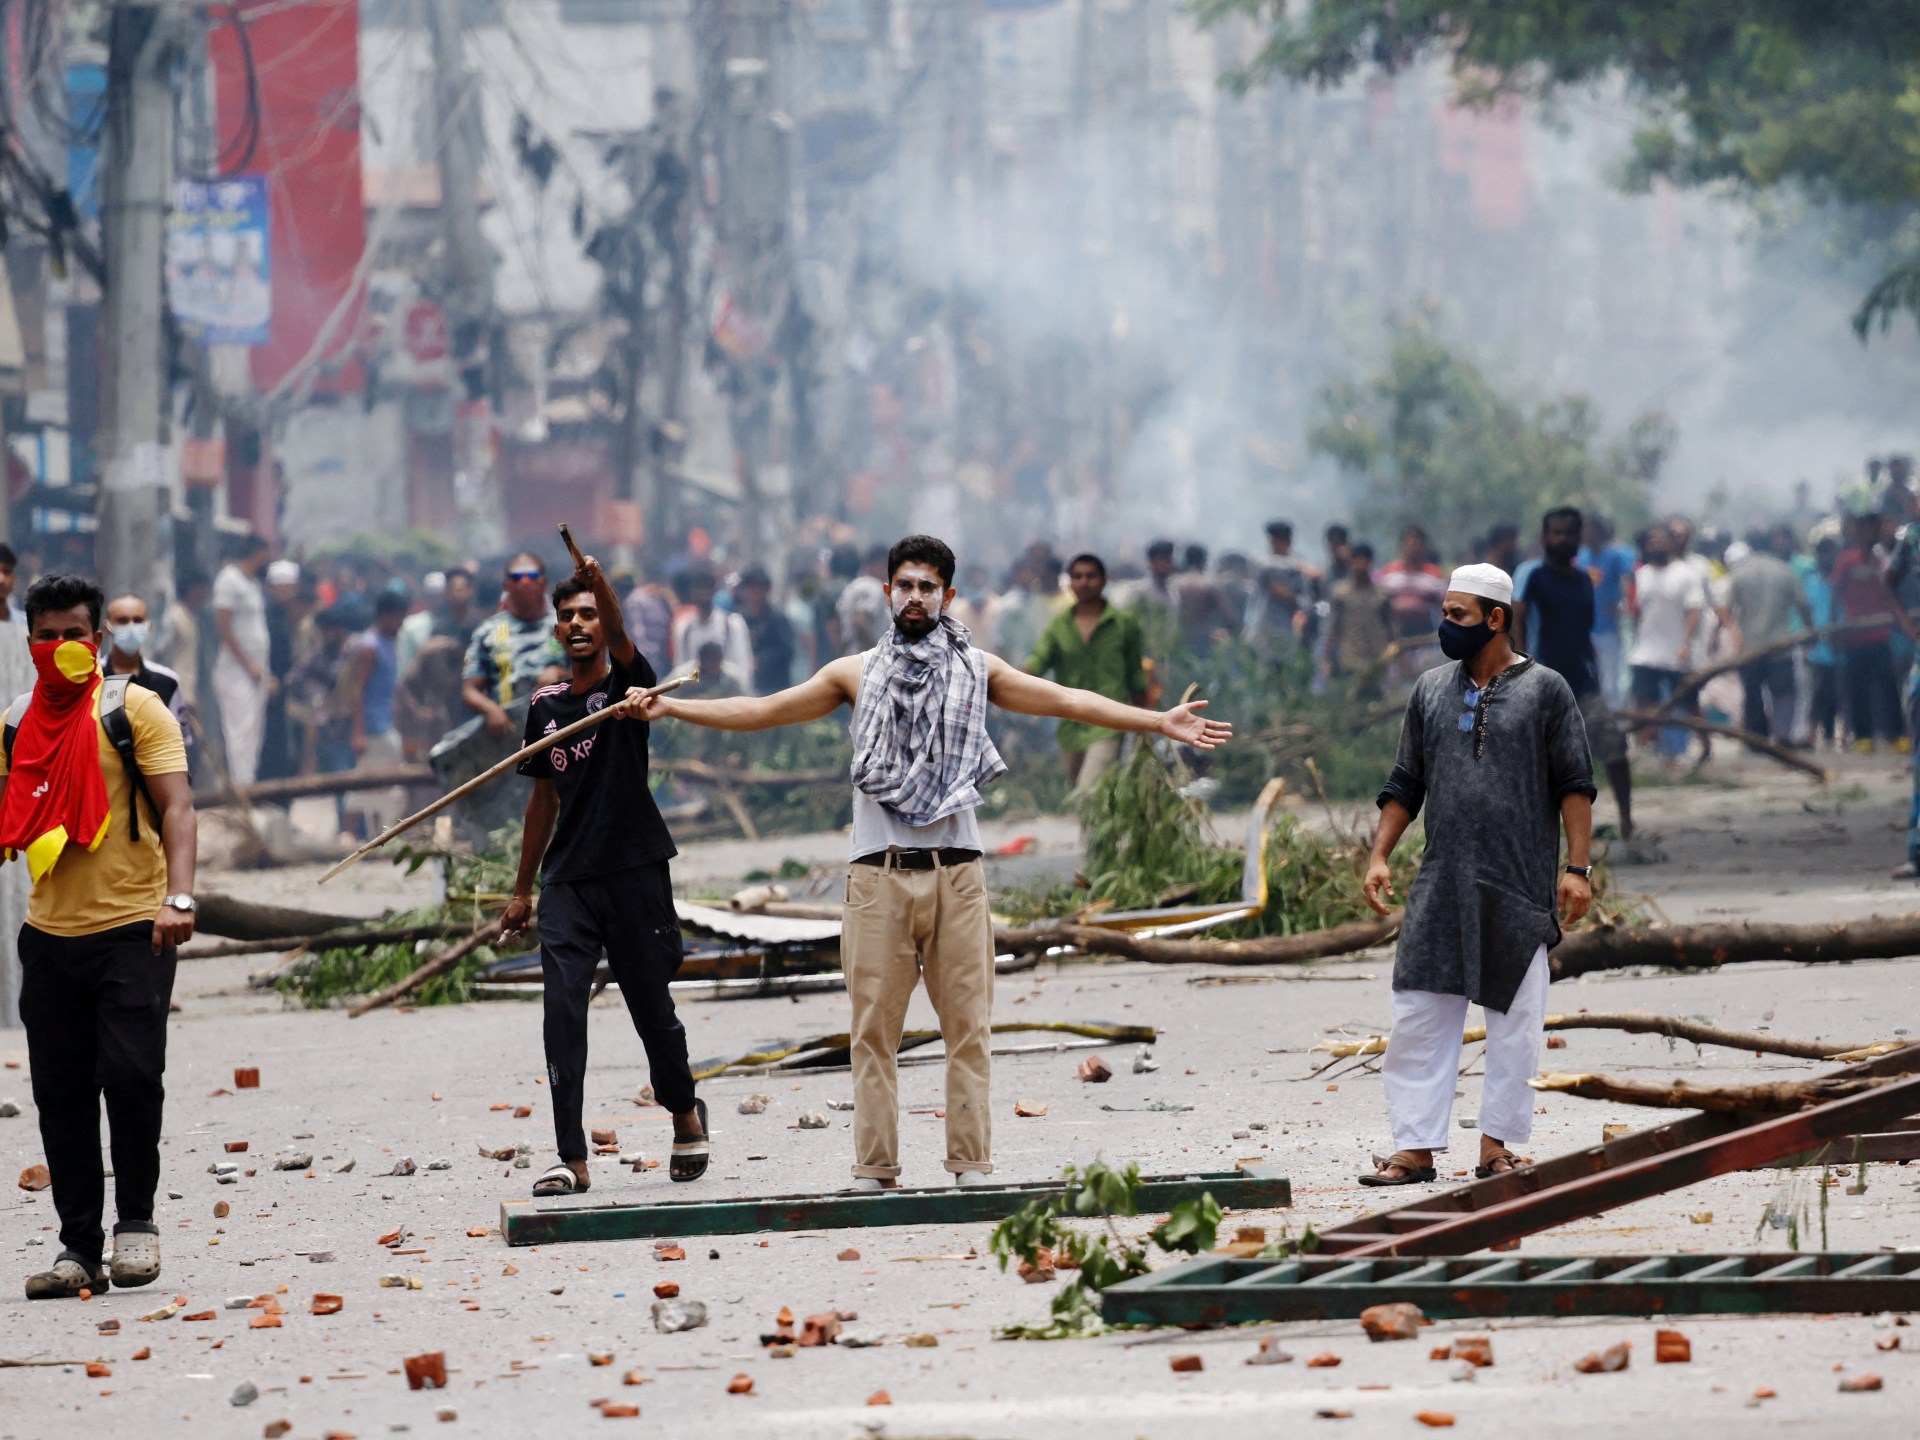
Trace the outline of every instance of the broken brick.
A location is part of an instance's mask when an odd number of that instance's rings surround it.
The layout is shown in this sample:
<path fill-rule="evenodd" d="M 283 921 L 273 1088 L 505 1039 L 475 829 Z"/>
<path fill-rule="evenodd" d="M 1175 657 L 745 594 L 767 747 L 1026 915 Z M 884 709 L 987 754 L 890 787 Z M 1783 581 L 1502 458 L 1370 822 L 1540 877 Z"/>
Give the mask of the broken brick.
<path fill-rule="evenodd" d="M 260 1070 L 256 1067 L 236 1067 L 234 1071 L 234 1078 L 233 1082 L 235 1090 L 259 1088 L 260 1084 Z"/>
<path fill-rule="evenodd" d="M 677 1282 L 669 1281 L 657 1282 L 653 1287 L 653 1294 L 660 1299 L 674 1299 L 680 1294 L 680 1286 Z"/>
<path fill-rule="evenodd" d="M 513 1111 L 514 1118 L 529 1118 L 533 1112 L 533 1107 L 526 1105 L 522 1105 L 515 1108 Z"/>
<path fill-rule="evenodd" d="M 1879 1391 L 1883 1389 L 1883 1380 L 1878 1374 L 1864 1373 L 1859 1375 L 1843 1378 L 1838 1385 L 1838 1393 L 1859 1393 Z"/>
<path fill-rule="evenodd" d="M 216 1317 L 216 1311 L 209 1310 L 182 1316 L 183 1323 L 213 1321 Z"/>
<path fill-rule="evenodd" d="M 597 1407 L 603 1418 L 638 1418 L 640 1414 L 640 1407 L 632 1403 L 604 1402 Z"/>
<path fill-rule="evenodd" d="M 264 1440 L 278 1440 L 290 1432 L 292 1428 L 292 1424 L 289 1420 L 281 1419 L 269 1423 L 265 1426 L 263 1432 Z"/>
<path fill-rule="evenodd" d="M 746 1395 L 753 1393 L 754 1382 L 751 1377 L 743 1373 L 739 1373 L 732 1377 L 727 1386 L 727 1393 L 731 1394 Z"/>
<path fill-rule="evenodd" d="M 444 1352 L 430 1352 L 403 1358 L 404 1371 L 410 1390 L 431 1389 L 444 1389 L 447 1382 Z"/>
<path fill-rule="evenodd" d="M 134 1361 L 143 1361 L 151 1358 L 151 1351 L 150 1347 L 142 1347 L 129 1358 Z"/>
<path fill-rule="evenodd" d="M 1112 1071 L 1100 1056 L 1096 1055 L 1087 1058 L 1077 1067 L 1076 1078 L 1085 1083 L 1104 1083 L 1111 1079 Z"/>
<path fill-rule="evenodd" d="M 50 1172 L 46 1164 L 34 1164 L 21 1171 L 18 1182 L 19 1188 L 31 1192 L 45 1191 L 51 1184 Z"/>
<path fill-rule="evenodd" d="M 877 1406 L 891 1406 L 893 1402 L 888 1391 L 883 1389 L 875 1392 L 867 1398 L 865 1404 L 870 1407 Z"/>
<path fill-rule="evenodd" d="M 469 1227 L 466 1231 L 467 1238 L 484 1238 L 490 1233 L 487 1227 L 483 1226 L 477 1227 Z"/>
<path fill-rule="evenodd" d="M 1043 1102 L 1027 1099 L 1017 1100 L 1014 1110 L 1015 1116 L 1023 1118 L 1040 1118 L 1048 1115 L 1048 1106 Z"/>
<path fill-rule="evenodd" d="M 1574 1370 L 1584 1374 L 1618 1372 L 1629 1368 L 1631 1342 L 1623 1341 L 1602 1352 L 1590 1353 L 1575 1363 Z"/>
<path fill-rule="evenodd" d="M 1443 1412 L 1422 1411 L 1416 1413 L 1414 1417 L 1419 1424 L 1431 1428 L 1448 1428 L 1455 1425 L 1455 1418 L 1452 1414 Z"/>
<path fill-rule="evenodd" d="M 279 1313 L 265 1312 L 252 1316 L 249 1329 L 282 1328 L 282 1321 Z"/>
<path fill-rule="evenodd" d="M 809 1316 L 803 1321 L 799 1343 L 802 1348 L 815 1348 L 834 1344 L 841 1332 L 841 1323 L 836 1312 L 826 1312 Z"/>
<path fill-rule="evenodd" d="M 1662 1329 L 1655 1332 L 1655 1364 L 1691 1363 L 1690 1339 L 1678 1330 Z"/>
<path fill-rule="evenodd" d="M 1451 1346 L 1448 1358 L 1466 1362 L 1477 1368 L 1490 1368 L 1494 1363 L 1490 1337 L 1482 1335 L 1456 1337 Z"/>
<path fill-rule="evenodd" d="M 1567 1044 L 1565 1037 L 1557 1035 L 1549 1035 L 1546 1040 L 1546 1049 L 1565 1049 Z"/>
<path fill-rule="evenodd" d="M 225 1142 L 224 1147 L 225 1153 L 232 1154 L 246 1153 L 249 1148 L 249 1142 L 245 1140 Z"/>
<path fill-rule="evenodd" d="M 1901 1338 L 1897 1333 L 1889 1333 L 1875 1338 L 1874 1344 L 1876 1349 L 1885 1352 L 1890 1352 L 1900 1348 Z"/>
<path fill-rule="evenodd" d="M 617 1130 L 610 1128 L 593 1128 L 590 1133 L 590 1139 L 595 1146 L 618 1146 Z"/>
<path fill-rule="evenodd" d="M 1188 1354 L 1171 1357 L 1169 1362 L 1171 1371 L 1175 1373 L 1198 1373 L 1204 1370 L 1203 1358 L 1197 1354 Z"/>
<path fill-rule="evenodd" d="M 1419 1307 L 1409 1302 L 1394 1302 L 1369 1307 L 1363 1310 L 1359 1318 L 1370 1340 L 1376 1342 L 1417 1339 L 1424 1316 Z"/>
<path fill-rule="evenodd" d="M 839 1252 L 836 1258 L 842 1262 L 858 1262 L 861 1258 L 861 1252 L 856 1248 L 850 1247 Z"/>
<path fill-rule="evenodd" d="M 597 1367 L 606 1367 L 612 1364 L 614 1357 L 613 1353 L 609 1351 L 594 1351 L 587 1354 L 590 1366 Z"/>
<path fill-rule="evenodd" d="M 1305 1362 L 1307 1368 L 1331 1368 L 1339 1366 L 1342 1362 L 1341 1357 L 1331 1352 L 1324 1352 L 1310 1358 Z"/>
<path fill-rule="evenodd" d="M 684 1261 L 686 1257 L 684 1248 L 677 1246 L 657 1247 L 654 1253 L 657 1261 Z"/>
<path fill-rule="evenodd" d="M 215 1219 L 223 1219 L 228 1217 L 230 1213 L 230 1203 L 225 1201 L 217 1201 L 213 1213 Z"/>
<path fill-rule="evenodd" d="M 1430 1349 L 1429 1356 L 1430 1361 L 1446 1361 L 1452 1359 L 1451 1347 L 1443 1345 Z"/>
<path fill-rule="evenodd" d="M 91 1361 L 86 1363 L 85 1372 L 88 1378 L 110 1378 L 112 1374 L 111 1368 L 103 1362 Z"/>
<path fill-rule="evenodd" d="M 639 1370 L 629 1370 L 623 1377 L 623 1386 L 637 1387 L 648 1382 Z"/>
<path fill-rule="evenodd" d="M 337 1314 L 343 1309 L 344 1301 L 342 1296 L 334 1294 L 316 1293 L 312 1298 L 309 1311 L 315 1316 Z"/>

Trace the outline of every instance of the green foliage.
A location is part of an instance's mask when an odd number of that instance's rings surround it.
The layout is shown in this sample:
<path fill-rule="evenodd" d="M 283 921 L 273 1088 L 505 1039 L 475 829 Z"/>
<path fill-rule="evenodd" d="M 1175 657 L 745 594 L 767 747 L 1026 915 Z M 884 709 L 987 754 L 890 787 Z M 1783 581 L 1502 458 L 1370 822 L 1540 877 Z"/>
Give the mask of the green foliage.
<path fill-rule="evenodd" d="M 410 569 L 447 568 L 460 563 L 460 552 L 453 543 L 436 530 L 412 529 L 395 533 L 382 532 L 357 534 L 343 543 L 325 548 L 320 554 L 369 559 Z"/>
<path fill-rule="evenodd" d="M 499 912 L 510 894 L 517 866 L 521 826 L 517 823 L 493 834 L 484 850 L 471 854 L 450 854 L 428 848 L 401 847 L 393 858 L 412 874 L 429 862 L 443 866 L 446 898 L 443 903 L 390 916 L 378 922 L 381 927 L 397 929 L 434 924 L 475 927 Z M 324 1008 L 346 999 L 372 993 L 403 979 L 440 948 L 457 942 L 451 939 L 432 939 L 362 948 L 318 950 L 280 976 L 275 985 L 281 993 L 309 1008 Z M 503 952 L 484 945 L 409 995 L 408 1004 L 425 1006 L 470 1001 L 478 972 Z"/>
<path fill-rule="evenodd" d="M 1338 381 L 1323 388 L 1308 441 L 1361 483 L 1355 518 L 1390 544 L 1403 526 L 1420 524 L 1445 555 L 1464 555 L 1470 541 L 1501 521 L 1531 524 L 1547 509 L 1569 503 L 1612 517 L 1623 530 L 1648 514 L 1648 494 L 1675 433 L 1665 416 L 1643 415 L 1611 443 L 1603 441 L 1601 420 L 1588 397 L 1570 394 L 1540 401 L 1503 387 L 1447 341 L 1427 319 L 1412 319 L 1397 325 L 1381 369 L 1363 381 Z"/>
<path fill-rule="evenodd" d="M 1681 185 L 1729 185 L 1757 199 L 1785 189 L 1846 207 L 1859 234 L 1891 237 L 1906 257 L 1870 292 L 1853 319 L 1861 336 L 1899 313 L 1920 314 L 1920 99 L 1920 8 L 1901 0 L 1849 0 L 1845 3 L 1763 0 L 1729 6 L 1722 0 L 1312 0 L 1283 7 L 1266 0 L 1191 0 L 1203 24 L 1241 16 L 1261 27 L 1261 42 L 1248 62 L 1226 78 L 1243 91 L 1271 76 L 1328 85 L 1365 72 L 1395 72 L 1428 53 L 1446 54 L 1469 101 L 1516 93 L 1542 96 L 1623 75 L 1642 109 L 1642 122 L 1620 174 L 1630 188 L 1664 180 Z"/>
<path fill-rule="evenodd" d="M 1137 1216 L 1141 1177 L 1136 1163 L 1120 1171 L 1097 1161 L 1085 1167 L 1066 1166 L 1064 1191 L 1029 1202 L 995 1228 L 989 1244 L 1003 1271 L 1016 1262 L 1040 1268 L 1051 1262 L 1077 1273 L 1053 1299 L 1050 1322 L 1041 1326 L 1009 1326 L 999 1332 L 1002 1338 L 1057 1339 L 1099 1335 L 1106 1327 L 1093 1296 L 1112 1285 L 1149 1272 L 1149 1255 L 1145 1244 L 1123 1238 L 1112 1221 Z M 1192 1255 L 1213 1248 L 1223 1213 L 1209 1192 L 1174 1207 L 1165 1221 L 1145 1238 L 1163 1252 Z M 1096 1221 L 1104 1228 L 1093 1234 L 1066 1224 L 1067 1220 Z"/>

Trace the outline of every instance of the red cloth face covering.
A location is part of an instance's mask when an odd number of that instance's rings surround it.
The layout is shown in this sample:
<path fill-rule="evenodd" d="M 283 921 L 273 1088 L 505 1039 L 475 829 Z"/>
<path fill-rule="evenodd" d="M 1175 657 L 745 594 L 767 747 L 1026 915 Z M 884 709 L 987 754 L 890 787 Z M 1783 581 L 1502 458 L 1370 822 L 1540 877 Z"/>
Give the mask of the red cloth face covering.
<path fill-rule="evenodd" d="M 35 884 L 51 870 L 69 842 L 78 842 L 91 851 L 106 838 L 110 821 L 109 799 L 99 756 L 93 700 L 101 682 L 96 645 L 68 639 L 34 644 L 29 649 L 37 672 L 37 683 L 16 735 L 0 813 L 0 848 L 8 859 L 24 851 Z"/>

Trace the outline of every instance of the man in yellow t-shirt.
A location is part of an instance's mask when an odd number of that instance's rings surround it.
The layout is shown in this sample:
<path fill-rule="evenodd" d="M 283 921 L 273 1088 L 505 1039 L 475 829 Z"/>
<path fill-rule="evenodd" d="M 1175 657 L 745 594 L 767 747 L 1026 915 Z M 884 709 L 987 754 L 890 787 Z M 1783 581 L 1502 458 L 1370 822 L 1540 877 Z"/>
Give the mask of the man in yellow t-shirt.
<path fill-rule="evenodd" d="M 91 848 L 79 839 L 65 845 L 33 888 L 19 944 L 22 968 L 21 1018 L 27 1034 L 32 1084 L 63 1248 L 52 1268 L 27 1280 L 28 1298 L 64 1298 L 112 1285 L 147 1285 L 160 1276 L 160 1254 L 152 1207 L 159 1180 L 166 1034 L 177 947 L 192 936 L 194 924 L 195 821 L 180 728 L 157 694 L 129 683 L 124 710 L 146 796 L 140 798 L 100 716 L 101 686 L 88 702 L 109 818 Z M 25 598 L 26 617 L 39 679 L 34 696 L 59 680 L 46 668 L 56 657 L 69 683 L 85 683 L 85 668 L 72 662 L 90 652 L 97 666 L 104 598 L 98 586 L 83 577 L 54 574 L 36 583 Z M 117 1214 L 110 1271 L 102 1266 L 104 1183 L 98 1127 L 103 1096 L 109 1121 Z M 35 773 L 17 734 L 12 754 L 0 749 L 0 822 L 7 816 L 7 777 L 14 766 Z"/>

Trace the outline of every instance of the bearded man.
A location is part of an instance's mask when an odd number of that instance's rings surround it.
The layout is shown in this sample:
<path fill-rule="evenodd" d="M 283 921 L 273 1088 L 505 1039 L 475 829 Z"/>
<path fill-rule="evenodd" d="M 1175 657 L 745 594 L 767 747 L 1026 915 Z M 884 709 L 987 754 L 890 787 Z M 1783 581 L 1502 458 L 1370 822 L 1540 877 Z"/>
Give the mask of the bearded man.
<path fill-rule="evenodd" d="M 946 543 L 916 534 L 895 544 L 885 559 L 892 626 L 871 649 L 833 661 L 802 684 L 765 697 L 702 700 L 636 696 L 623 706 L 628 714 L 651 721 L 672 718 L 723 730 L 759 730 L 822 719 L 843 704 L 853 706 L 853 818 L 842 947 L 850 1001 L 855 1114 L 854 1190 L 895 1188 L 900 1174 L 896 1054 L 912 992 L 923 976 L 947 1051 L 946 1168 L 960 1185 L 981 1184 L 992 1171 L 989 1108 L 993 938 L 977 817 L 981 788 L 1006 770 L 986 731 L 987 705 L 1134 733 L 1156 732 L 1198 749 L 1211 749 L 1230 738 L 1231 726 L 1202 718 L 1203 702 L 1161 713 L 1052 683 L 973 647 L 968 631 L 953 618 L 955 556 Z"/>
<path fill-rule="evenodd" d="M 1408 701 L 1396 765 L 1379 797 L 1381 816 L 1363 889 L 1373 910 L 1388 914 L 1391 851 L 1425 806 L 1427 845 L 1401 926 L 1393 980 L 1393 1025 L 1382 1072 L 1395 1150 L 1359 1183 L 1390 1186 L 1434 1181 L 1433 1151 L 1446 1149 L 1468 1003 L 1481 1004 L 1486 1020 L 1486 1075 L 1479 1112 L 1481 1178 L 1524 1164 L 1509 1148 L 1530 1138 L 1534 1106 L 1529 1081 L 1537 1067 L 1549 980 L 1548 951 L 1562 936 L 1554 901 L 1571 925 L 1591 906 L 1589 849 L 1595 788 L 1579 702 L 1563 676 L 1513 650 L 1512 578 L 1493 565 L 1477 564 L 1454 570 L 1443 598 L 1439 638 L 1448 663 L 1421 674 Z M 1560 829 L 1565 828 L 1568 863 L 1560 865 Z"/>

